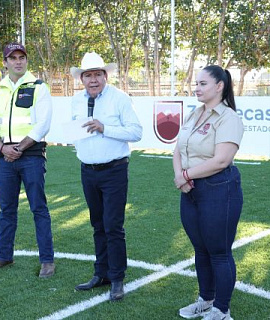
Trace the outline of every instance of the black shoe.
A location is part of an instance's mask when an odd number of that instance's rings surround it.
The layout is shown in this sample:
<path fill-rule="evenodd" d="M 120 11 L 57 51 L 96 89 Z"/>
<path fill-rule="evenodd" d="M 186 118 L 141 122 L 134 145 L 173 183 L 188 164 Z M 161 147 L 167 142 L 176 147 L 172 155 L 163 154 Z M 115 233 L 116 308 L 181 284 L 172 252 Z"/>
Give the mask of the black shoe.
<path fill-rule="evenodd" d="M 0 268 L 3 267 L 8 266 L 6 265 L 10 265 L 14 263 L 13 260 L 11 261 L 0 261 Z"/>
<path fill-rule="evenodd" d="M 111 283 L 110 300 L 113 301 L 121 300 L 124 296 L 123 281 L 116 281 L 118 282 L 113 282 Z"/>
<path fill-rule="evenodd" d="M 86 283 L 80 284 L 74 288 L 78 291 L 85 290 L 89 290 L 93 288 L 98 287 L 112 283 L 108 280 L 109 279 L 98 277 L 100 276 L 93 276 L 93 277 L 90 281 Z"/>

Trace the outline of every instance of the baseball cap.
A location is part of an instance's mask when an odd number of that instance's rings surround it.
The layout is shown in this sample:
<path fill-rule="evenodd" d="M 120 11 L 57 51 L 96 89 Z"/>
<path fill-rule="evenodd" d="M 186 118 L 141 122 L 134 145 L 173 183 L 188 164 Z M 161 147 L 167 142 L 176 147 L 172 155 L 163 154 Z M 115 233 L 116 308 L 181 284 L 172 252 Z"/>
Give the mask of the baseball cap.
<path fill-rule="evenodd" d="M 15 51 L 20 50 L 18 51 L 22 51 L 27 57 L 27 53 L 25 48 L 22 44 L 16 43 L 11 43 L 7 45 L 6 45 L 3 51 L 3 54 L 4 58 L 10 57 L 8 56 Z"/>

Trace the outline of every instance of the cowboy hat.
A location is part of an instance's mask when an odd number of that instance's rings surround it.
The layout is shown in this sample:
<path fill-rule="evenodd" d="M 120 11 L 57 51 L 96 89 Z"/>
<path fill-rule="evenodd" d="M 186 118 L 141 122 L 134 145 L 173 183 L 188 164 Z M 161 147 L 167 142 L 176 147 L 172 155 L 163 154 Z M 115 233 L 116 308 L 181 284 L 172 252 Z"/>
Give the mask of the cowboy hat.
<path fill-rule="evenodd" d="M 91 70 L 103 70 L 108 73 L 113 72 L 116 68 L 117 65 L 115 63 L 111 63 L 107 65 L 105 65 L 103 59 L 96 53 L 94 52 L 90 52 L 92 53 L 85 53 L 85 54 L 81 62 L 81 68 L 73 67 L 71 67 L 70 71 L 72 76 L 76 79 L 80 79 L 82 74 L 86 71 Z"/>

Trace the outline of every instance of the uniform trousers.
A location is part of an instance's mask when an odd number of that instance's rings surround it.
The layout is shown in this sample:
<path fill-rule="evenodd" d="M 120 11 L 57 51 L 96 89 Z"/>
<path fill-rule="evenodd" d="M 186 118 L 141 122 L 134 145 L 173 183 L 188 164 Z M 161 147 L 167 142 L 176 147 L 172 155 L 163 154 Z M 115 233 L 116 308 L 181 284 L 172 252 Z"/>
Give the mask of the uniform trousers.
<path fill-rule="evenodd" d="M 17 227 L 18 214 L 19 196 L 22 182 L 23 182 L 30 207 L 34 217 L 36 233 L 36 238 L 39 250 L 39 258 L 41 263 L 52 263 L 54 259 L 53 245 L 51 227 L 51 218 L 48 210 L 46 198 L 44 190 L 45 183 L 46 163 L 46 159 L 42 156 L 26 156 L 22 155 L 20 158 L 12 162 L 6 162 L 2 156 L 0 159 L 0 206 L 1 210 L 0 215 L 0 261 L 13 261 L 15 235 Z"/>
<path fill-rule="evenodd" d="M 238 221 L 242 210 L 243 198 L 239 171 L 234 165 L 229 167 L 218 173 L 209 177 L 194 180 L 195 188 L 188 193 L 181 193 L 181 219 L 185 230 L 193 245 L 195 252 L 195 265 L 198 279 L 200 296 L 205 300 L 214 300 L 214 306 L 223 312 L 227 312 L 229 308 L 230 302 L 236 279 L 236 268 L 232 253 L 232 245 L 236 234 Z"/>
<path fill-rule="evenodd" d="M 95 269 L 95 275 L 103 278 L 107 278 L 112 281 L 122 281 L 125 276 L 125 271 L 127 267 L 127 260 L 124 224 L 125 212 L 125 207 L 127 199 L 128 175 L 128 163 L 121 164 L 113 167 L 102 170 L 96 170 L 82 163 L 81 166 L 81 177 L 84 194 L 90 213 L 90 221 L 95 233 L 93 235 L 95 247 L 96 260 L 94 265 Z"/>

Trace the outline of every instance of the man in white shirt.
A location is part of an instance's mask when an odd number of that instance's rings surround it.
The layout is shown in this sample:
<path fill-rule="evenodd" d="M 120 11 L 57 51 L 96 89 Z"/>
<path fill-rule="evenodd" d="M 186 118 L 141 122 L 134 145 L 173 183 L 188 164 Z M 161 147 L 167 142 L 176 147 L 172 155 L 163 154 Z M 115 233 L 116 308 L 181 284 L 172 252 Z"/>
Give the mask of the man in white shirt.
<path fill-rule="evenodd" d="M 46 167 L 46 144 L 43 138 L 49 131 L 52 113 L 52 103 L 50 94 L 46 85 L 27 70 L 27 55 L 25 47 L 18 43 L 10 43 L 4 49 L 3 53 L 4 59 L 3 63 L 9 73 L 0 83 L 0 93 L 1 97 L 0 108 L 0 223 L 0 268 L 13 264 L 14 243 L 17 226 L 17 215 L 20 189 L 23 182 L 31 211 L 33 212 L 36 230 L 36 237 L 39 249 L 39 257 L 41 265 L 39 278 L 47 278 L 52 276 L 55 270 L 53 245 L 51 227 L 51 220 L 46 201 L 44 189 Z"/>
<path fill-rule="evenodd" d="M 107 84 L 108 74 L 116 68 L 115 64 L 105 65 L 103 59 L 97 54 L 93 52 L 84 54 L 80 68 L 72 67 L 70 72 L 74 78 L 82 81 L 85 89 L 72 98 L 72 111 L 73 119 L 81 119 L 89 117 L 84 125 L 89 133 L 89 137 L 75 142 L 78 157 L 81 162 L 81 176 L 84 194 L 90 213 L 91 224 L 94 229 L 94 237 L 96 260 L 94 277 L 88 282 L 76 286 L 76 290 L 86 290 L 103 285 L 111 284 L 110 299 L 113 301 L 122 299 L 124 295 L 123 282 L 127 265 L 126 245 L 125 240 L 124 221 L 128 182 L 128 165 L 130 154 L 129 142 L 135 142 L 140 140 L 142 135 L 142 128 L 134 111 L 131 98 L 127 94 L 111 85 Z"/>

